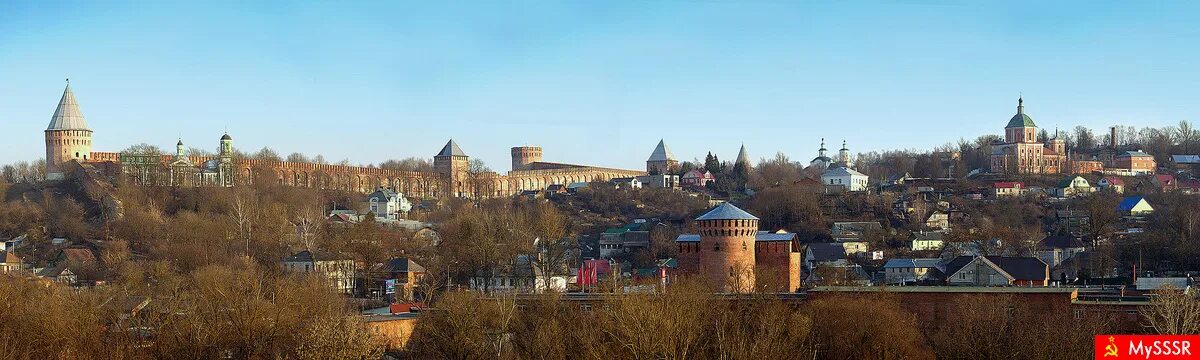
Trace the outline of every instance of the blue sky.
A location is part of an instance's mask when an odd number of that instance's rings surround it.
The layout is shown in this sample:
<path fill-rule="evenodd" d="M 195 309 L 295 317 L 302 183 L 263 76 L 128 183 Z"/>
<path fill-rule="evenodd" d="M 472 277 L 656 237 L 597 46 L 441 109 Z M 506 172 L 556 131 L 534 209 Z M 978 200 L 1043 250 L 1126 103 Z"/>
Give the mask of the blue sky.
<path fill-rule="evenodd" d="M 188 145 L 213 149 L 226 126 L 243 151 L 269 146 L 281 153 L 299 152 L 362 164 L 412 156 L 431 157 L 452 136 L 469 155 L 485 160 L 494 170 L 508 170 L 509 146 L 542 145 L 545 160 L 639 169 L 661 137 L 680 159 L 702 158 L 709 150 L 730 161 L 743 141 L 755 159 L 783 151 L 795 159 L 810 160 L 822 136 L 835 144 L 848 139 L 852 151 L 929 147 L 987 133 L 1000 134 L 1022 92 L 1029 112 L 1041 127 L 1163 126 L 1200 115 L 1200 26 L 1195 21 L 1200 5 L 1185 1 L 987 2 L 918 1 L 914 2 L 686 1 L 620 1 L 339 3 L 260 2 L 0 2 L 0 164 L 45 156 L 42 136 L 68 75 L 95 137 L 96 150 L 116 151 L 141 141 L 169 148 L 180 135 Z"/>

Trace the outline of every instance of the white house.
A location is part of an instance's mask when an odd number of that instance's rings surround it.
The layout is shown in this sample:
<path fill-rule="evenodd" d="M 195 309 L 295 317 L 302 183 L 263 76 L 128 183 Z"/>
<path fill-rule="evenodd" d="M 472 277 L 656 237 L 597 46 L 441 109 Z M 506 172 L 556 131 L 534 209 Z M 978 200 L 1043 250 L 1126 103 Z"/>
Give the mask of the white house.
<path fill-rule="evenodd" d="M 406 213 L 412 209 L 412 205 L 402 194 L 387 188 L 380 187 L 374 192 L 367 196 L 367 208 L 369 212 L 374 213 L 377 218 L 394 220 L 399 219 L 401 214 Z"/>
<path fill-rule="evenodd" d="M 922 231 L 920 232 L 915 232 L 911 245 L 911 250 L 916 251 L 936 251 L 941 250 L 944 245 L 943 236 L 943 232 L 930 232 Z"/>
<path fill-rule="evenodd" d="M 945 212 L 939 211 L 935 211 L 930 214 L 925 223 L 925 227 L 932 229 L 950 229 L 949 215 Z"/>
<path fill-rule="evenodd" d="M 618 188 L 623 189 L 640 189 L 643 185 L 641 180 L 635 177 L 628 177 L 626 178 L 614 178 L 609 181 L 613 184 Z"/>
<path fill-rule="evenodd" d="M 1073 176 L 1064 179 L 1058 184 L 1054 190 L 1056 196 L 1060 198 L 1066 198 L 1093 193 L 1094 189 L 1086 179 L 1080 176 Z"/>
<path fill-rule="evenodd" d="M 849 168 L 843 167 L 835 167 L 827 170 L 822 174 L 821 179 L 822 183 L 826 185 L 843 186 L 845 190 L 851 192 L 864 191 L 868 190 L 868 186 L 869 177 L 866 175 Z"/>
<path fill-rule="evenodd" d="M 1022 196 L 1026 190 L 1024 183 L 1020 182 L 994 182 L 994 194 L 996 198 Z"/>

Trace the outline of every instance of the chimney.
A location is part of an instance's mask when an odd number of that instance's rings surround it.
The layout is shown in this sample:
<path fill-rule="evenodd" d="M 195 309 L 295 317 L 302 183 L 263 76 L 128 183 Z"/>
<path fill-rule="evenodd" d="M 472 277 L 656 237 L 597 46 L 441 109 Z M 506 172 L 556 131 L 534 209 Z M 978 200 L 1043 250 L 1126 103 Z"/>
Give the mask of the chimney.
<path fill-rule="evenodd" d="M 1117 135 L 1118 131 L 1116 126 L 1112 126 L 1111 128 L 1110 126 L 1110 147 L 1115 150 L 1117 147 L 1118 143 L 1117 139 Z"/>

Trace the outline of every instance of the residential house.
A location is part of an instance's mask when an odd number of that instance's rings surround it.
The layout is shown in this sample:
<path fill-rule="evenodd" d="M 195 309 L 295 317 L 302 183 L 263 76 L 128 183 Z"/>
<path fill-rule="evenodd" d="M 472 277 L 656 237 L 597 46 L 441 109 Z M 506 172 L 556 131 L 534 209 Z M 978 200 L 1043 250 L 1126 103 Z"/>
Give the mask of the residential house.
<path fill-rule="evenodd" d="M 846 167 L 834 167 L 826 170 L 821 176 L 821 182 L 827 186 L 841 186 L 845 191 L 852 192 L 856 192 L 869 190 L 869 177 L 866 175 Z"/>
<path fill-rule="evenodd" d="M 994 195 L 996 198 L 1015 197 L 1023 195 L 1025 191 L 1025 185 L 1021 182 L 995 182 L 993 185 L 994 191 Z"/>
<path fill-rule="evenodd" d="M 1066 285 L 1091 278 L 1111 278 L 1126 275 L 1127 268 L 1123 269 L 1117 260 L 1100 252 L 1090 251 L 1084 251 L 1076 254 L 1051 267 L 1051 279 Z"/>
<path fill-rule="evenodd" d="M 355 288 L 355 260 L 351 257 L 342 254 L 320 250 L 304 250 L 287 257 L 282 262 L 283 268 L 287 271 L 299 273 L 312 273 L 327 279 L 332 289 L 341 294 L 353 296 Z"/>
<path fill-rule="evenodd" d="M 919 231 L 913 233 L 913 239 L 910 246 L 912 251 L 940 251 L 944 245 L 943 237 L 945 232 L 935 231 Z"/>
<path fill-rule="evenodd" d="M 804 268 L 810 272 L 817 267 L 822 265 L 837 266 L 848 266 L 847 253 L 841 243 L 811 243 L 806 245 L 805 254 L 803 261 Z"/>
<path fill-rule="evenodd" d="M 28 235 L 24 234 L 14 238 L 8 239 L 0 239 L 0 251 L 14 250 L 19 247 L 20 247 L 27 237 Z"/>
<path fill-rule="evenodd" d="M 1117 210 L 1123 215 L 1130 218 L 1141 218 L 1151 214 L 1154 210 L 1152 206 L 1148 203 L 1144 197 L 1140 196 L 1130 196 L 1124 198 L 1118 205 Z"/>
<path fill-rule="evenodd" d="M 1090 223 L 1090 215 L 1085 210 L 1055 210 L 1055 218 L 1058 226 L 1077 236 L 1081 234 Z"/>
<path fill-rule="evenodd" d="M 380 187 L 367 196 L 367 208 L 369 212 L 374 214 L 376 218 L 396 220 L 401 218 L 403 214 L 409 212 L 412 208 L 412 204 L 400 193 L 388 188 Z"/>
<path fill-rule="evenodd" d="M 1153 174 L 1156 168 L 1156 163 L 1153 156 L 1139 150 L 1126 151 L 1118 155 L 1114 158 L 1114 167 L 1127 171 L 1133 174 Z"/>
<path fill-rule="evenodd" d="M 841 243 L 844 251 L 848 254 L 852 254 L 869 251 L 872 237 L 867 235 L 874 233 L 883 236 L 883 230 L 880 222 L 835 222 L 831 229 L 831 234 L 834 242 Z"/>
<path fill-rule="evenodd" d="M 1166 174 L 1157 174 L 1159 175 L 1154 175 L 1151 181 L 1153 185 L 1157 187 L 1163 191 L 1172 191 L 1176 189 L 1177 184 L 1177 180 L 1174 175 Z"/>
<path fill-rule="evenodd" d="M 573 182 L 566 185 L 566 189 L 569 194 L 575 194 L 581 189 L 588 187 L 589 182 Z"/>
<path fill-rule="evenodd" d="M 1117 194 L 1122 194 L 1125 186 L 1125 182 L 1120 178 L 1116 176 L 1105 176 L 1098 181 L 1097 186 L 1102 190 L 1111 191 Z"/>
<path fill-rule="evenodd" d="M 1086 251 L 1086 246 L 1080 237 L 1071 235 L 1049 235 L 1040 242 L 1041 250 L 1037 250 L 1037 257 L 1052 268 L 1077 255 Z"/>
<path fill-rule="evenodd" d="M 414 300 L 420 283 L 426 274 L 426 269 L 408 257 L 397 257 L 389 260 L 376 270 L 383 272 L 383 284 L 376 285 L 383 285 L 384 293 L 394 294 L 394 299 L 401 300 L 410 301 Z M 388 280 L 392 280 L 391 284 L 386 283 Z"/>
<path fill-rule="evenodd" d="M 610 183 L 614 184 L 618 189 L 639 189 L 643 186 L 642 181 L 635 177 L 625 177 L 623 178 L 614 178 L 610 179 Z"/>
<path fill-rule="evenodd" d="M 1058 183 L 1054 190 L 1054 196 L 1061 198 L 1066 198 L 1089 194 L 1094 191 L 1094 190 L 1087 180 L 1080 176 L 1072 176 L 1064 179 Z"/>
<path fill-rule="evenodd" d="M 68 265 L 71 266 L 94 266 L 100 261 L 96 250 L 92 247 L 80 245 L 75 245 L 62 249 L 54 256 L 50 262 L 51 267 Z"/>
<path fill-rule="evenodd" d="M 885 186 L 890 186 L 903 185 L 908 180 L 912 178 L 911 174 L 907 172 L 896 175 L 892 175 L 887 178 L 885 182 L 884 181 Z"/>
<path fill-rule="evenodd" d="M 40 278 L 54 282 L 63 284 L 73 286 L 78 284 L 78 278 L 74 272 L 70 270 L 69 266 L 63 264 L 61 265 L 51 266 L 34 270 L 35 275 Z"/>
<path fill-rule="evenodd" d="M 680 178 L 678 175 L 659 174 L 655 175 L 647 175 L 635 177 L 641 183 L 641 187 L 654 188 L 678 189 L 680 185 Z"/>
<path fill-rule="evenodd" d="M 547 186 L 545 190 L 547 196 L 553 196 L 567 194 L 566 185 L 564 184 L 552 184 Z"/>
<path fill-rule="evenodd" d="M 946 265 L 947 283 L 951 285 L 984 286 L 1048 286 L 1050 274 L 1049 266 L 1037 258 L 1029 257 L 983 256 L 961 256 L 952 260 Z"/>
<path fill-rule="evenodd" d="M 599 237 L 599 257 L 609 259 L 617 255 L 629 253 L 639 248 L 645 248 L 649 246 L 650 230 L 656 225 L 661 225 L 661 222 L 652 222 L 645 219 L 635 219 L 634 222 L 621 227 L 607 228 Z"/>
<path fill-rule="evenodd" d="M 1171 155 L 1172 162 L 1176 171 L 1185 172 L 1190 172 L 1193 176 L 1200 175 L 1200 155 Z"/>
<path fill-rule="evenodd" d="M 0 273 L 6 274 L 23 270 L 27 268 L 23 260 L 14 253 L 14 251 L 4 250 L 6 251 L 0 251 Z"/>
<path fill-rule="evenodd" d="M 525 190 L 520 192 L 517 196 L 520 198 L 524 198 L 530 200 L 536 200 L 544 198 L 544 192 L 541 190 Z"/>
<path fill-rule="evenodd" d="M 873 232 L 882 233 L 883 229 L 880 222 L 868 221 L 862 222 L 834 222 L 831 228 L 831 236 L 835 242 L 844 242 L 863 241 L 867 234 Z"/>
<path fill-rule="evenodd" d="M 524 254 L 516 256 L 513 261 L 504 265 L 492 273 L 481 272 L 474 275 L 467 281 L 470 289 L 478 291 L 497 292 L 532 292 L 535 287 L 537 278 L 536 267 L 531 256 Z"/>
<path fill-rule="evenodd" d="M 1188 179 L 1178 182 L 1177 189 L 1186 194 L 1200 194 L 1200 180 L 1194 179 Z"/>
<path fill-rule="evenodd" d="M 693 189 L 703 189 L 707 187 L 707 185 L 716 181 L 715 176 L 709 171 L 702 169 L 693 169 L 682 175 L 680 181 L 683 187 Z"/>
<path fill-rule="evenodd" d="M 601 258 L 610 259 L 619 254 L 622 254 L 626 252 L 624 248 L 624 234 L 630 230 L 624 227 L 607 228 L 599 237 L 599 254 Z"/>
<path fill-rule="evenodd" d="M 925 222 L 925 227 L 929 229 L 936 229 L 945 230 L 950 229 L 949 213 L 942 211 L 932 211 L 929 215 Z"/>
<path fill-rule="evenodd" d="M 898 259 L 890 259 L 883 266 L 886 284 L 892 285 L 901 284 L 899 285 L 931 282 L 940 280 L 940 276 L 941 272 L 938 268 L 941 259 L 935 258 L 918 258 L 916 259 L 904 258 Z"/>

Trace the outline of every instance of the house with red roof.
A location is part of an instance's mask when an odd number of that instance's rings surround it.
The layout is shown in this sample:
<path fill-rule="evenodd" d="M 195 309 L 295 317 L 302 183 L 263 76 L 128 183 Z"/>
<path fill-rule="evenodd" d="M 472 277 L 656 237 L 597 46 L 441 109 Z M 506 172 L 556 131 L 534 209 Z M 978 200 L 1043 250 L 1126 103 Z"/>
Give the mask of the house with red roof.
<path fill-rule="evenodd" d="M 1122 194 L 1124 189 L 1125 185 L 1124 181 L 1120 178 L 1116 176 L 1105 176 L 1098 181 L 1098 187 L 1102 190 L 1111 190 L 1118 194 Z"/>
<path fill-rule="evenodd" d="M 1170 191 L 1174 190 L 1177 186 L 1177 182 L 1176 178 L 1172 175 L 1168 174 L 1157 174 L 1152 179 L 1152 183 L 1163 191 Z"/>
<path fill-rule="evenodd" d="M 693 169 L 685 173 L 681 178 L 681 185 L 688 188 L 695 189 L 704 189 L 708 184 L 716 181 L 715 176 L 709 171 L 702 169 Z"/>
<path fill-rule="evenodd" d="M 1021 182 L 996 182 L 994 185 L 994 194 L 996 198 L 1009 197 L 1016 197 L 1024 194 L 1025 190 L 1025 185 Z"/>

